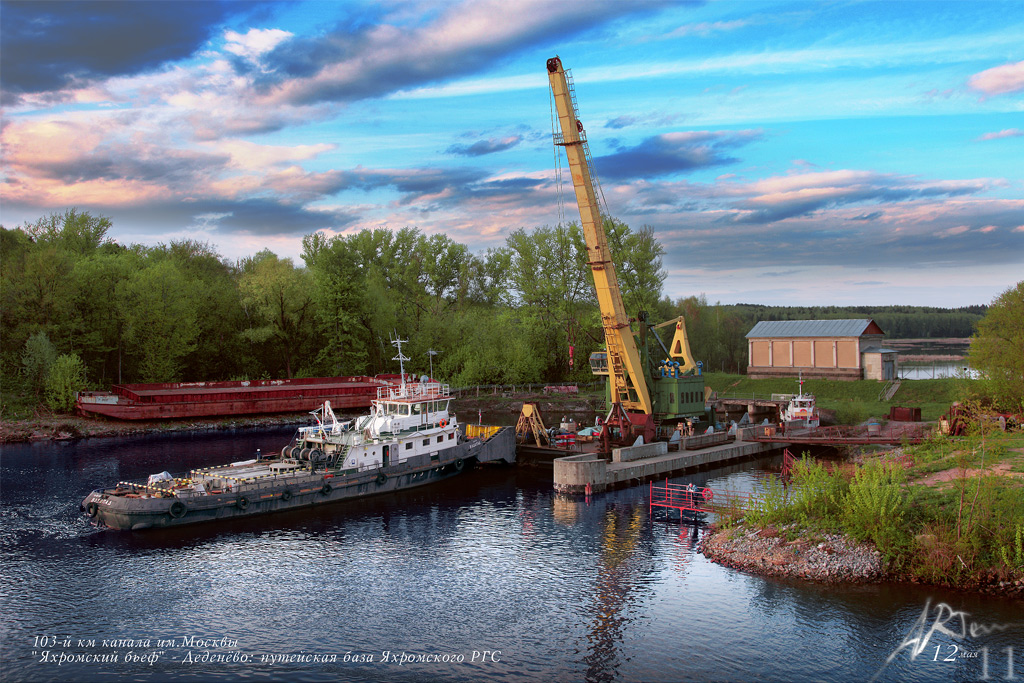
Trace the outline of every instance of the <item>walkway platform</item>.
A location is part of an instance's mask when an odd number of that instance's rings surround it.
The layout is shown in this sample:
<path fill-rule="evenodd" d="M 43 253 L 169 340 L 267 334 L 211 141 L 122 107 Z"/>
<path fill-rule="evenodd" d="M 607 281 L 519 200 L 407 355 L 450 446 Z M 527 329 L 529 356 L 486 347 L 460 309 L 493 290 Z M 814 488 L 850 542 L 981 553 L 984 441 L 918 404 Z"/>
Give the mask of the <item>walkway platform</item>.
<path fill-rule="evenodd" d="M 724 464 L 731 461 L 759 456 L 784 447 L 781 443 L 764 443 L 738 440 L 733 442 L 694 451 L 681 449 L 675 452 L 669 452 L 667 442 L 657 442 L 629 448 L 615 449 L 612 463 L 596 453 L 586 453 L 554 459 L 554 490 L 559 493 L 580 494 L 596 493 L 610 489 L 636 485 L 677 472 Z"/>
<path fill-rule="evenodd" d="M 758 428 L 746 440 L 778 444 L 787 443 L 806 445 L 841 446 L 846 445 L 899 445 L 904 443 L 915 444 L 923 442 L 935 428 L 932 423 L 911 422 L 890 422 L 884 425 L 875 424 L 851 426 L 837 426 L 795 429 L 787 429 L 783 435 L 774 426 Z"/>

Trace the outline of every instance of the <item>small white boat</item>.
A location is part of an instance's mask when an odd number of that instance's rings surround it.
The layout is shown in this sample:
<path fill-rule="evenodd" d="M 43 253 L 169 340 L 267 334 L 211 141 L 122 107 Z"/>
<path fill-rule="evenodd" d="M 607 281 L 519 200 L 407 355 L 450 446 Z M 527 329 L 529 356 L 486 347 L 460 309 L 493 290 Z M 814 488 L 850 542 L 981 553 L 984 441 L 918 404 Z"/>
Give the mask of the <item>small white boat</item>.
<path fill-rule="evenodd" d="M 820 426 L 820 418 L 816 407 L 814 394 L 804 394 L 802 375 L 799 380 L 800 388 L 800 393 L 791 399 L 783 414 L 783 421 L 787 426 L 815 428 Z"/>

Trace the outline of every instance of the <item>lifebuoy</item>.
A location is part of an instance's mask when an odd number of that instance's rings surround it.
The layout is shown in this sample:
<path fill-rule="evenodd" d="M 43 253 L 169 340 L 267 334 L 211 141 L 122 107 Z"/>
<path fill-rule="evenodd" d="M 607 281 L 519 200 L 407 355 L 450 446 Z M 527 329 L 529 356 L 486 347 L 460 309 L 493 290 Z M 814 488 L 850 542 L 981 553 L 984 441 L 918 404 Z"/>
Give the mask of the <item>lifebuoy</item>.
<path fill-rule="evenodd" d="M 249 505 L 249 501 L 247 497 L 241 495 L 236 502 L 237 507 L 241 510 L 246 510 Z"/>
<path fill-rule="evenodd" d="M 701 492 L 703 498 L 705 502 L 710 503 L 713 497 L 713 491 L 709 488 L 703 488 Z"/>
<path fill-rule="evenodd" d="M 88 516 L 93 518 L 97 516 L 98 512 L 98 504 L 95 502 L 90 502 L 86 507 L 86 512 Z"/>
<path fill-rule="evenodd" d="M 460 458 L 455 460 L 454 464 L 456 471 L 462 471 L 464 467 L 464 461 Z"/>
<path fill-rule="evenodd" d="M 184 516 L 187 511 L 187 507 L 184 502 L 177 500 L 170 505 L 168 512 L 172 518 L 178 519 Z"/>
<path fill-rule="evenodd" d="M 446 419 L 441 419 L 438 425 L 442 428 L 446 427 L 448 424 L 448 420 Z"/>
<path fill-rule="evenodd" d="M 331 493 L 332 488 L 330 483 L 325 482 L 322 486 L 321 488 L 321 492 L 323 495 L 327 495 Z"/>
<path fill-rule="evenodd" d="M 281 497 L 282 501 L 288 502 L 291 499 L 293 494 L 290 490 L 287 489 L 282 492 Z"/>
<path fill-rule="evenodd" d="M 388 477 L 385 473 L 381 472 L 382 473 L 379 473 L 376 480 L 378 485 L 383 486 L 386 482 Z"/>

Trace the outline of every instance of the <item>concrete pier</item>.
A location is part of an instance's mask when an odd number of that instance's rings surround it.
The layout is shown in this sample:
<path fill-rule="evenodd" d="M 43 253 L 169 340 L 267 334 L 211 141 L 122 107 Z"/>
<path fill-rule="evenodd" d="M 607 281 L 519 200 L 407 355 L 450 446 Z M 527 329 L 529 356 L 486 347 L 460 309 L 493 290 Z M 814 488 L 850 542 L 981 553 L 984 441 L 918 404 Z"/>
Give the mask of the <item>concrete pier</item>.
<path fill-rule="evenodd" d="M 670 453 L 667 442 L 658 442 L 630 448 L 615 449 L 611 463 L 596 453 L 586 453 L 554 459 L 554 490 L 560 493 L 580 494 L 588 492 L 594 493 L 614 488 L 634 485 L 675 472 L 722 464 L 734 460 L 752 457 L 785 447 L 787 444 L 738 441 L 694 451 L 681 449 Z"/>

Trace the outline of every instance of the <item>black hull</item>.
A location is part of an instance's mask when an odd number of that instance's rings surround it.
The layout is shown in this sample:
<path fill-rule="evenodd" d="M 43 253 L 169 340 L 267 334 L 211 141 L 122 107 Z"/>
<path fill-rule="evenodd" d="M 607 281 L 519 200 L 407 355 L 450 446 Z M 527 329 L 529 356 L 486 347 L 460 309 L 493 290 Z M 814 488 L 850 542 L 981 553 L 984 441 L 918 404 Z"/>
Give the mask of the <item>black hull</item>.
<path fill-rule="evenodd" d="M 113 495 L 103 489 L 92 492 L 82 501 L 82 510 L 99 525 L 118 530 L 137 530 L 175 527 L 190 524 L 261 515 L 288 510 L 311 507 L 414 488 L 456 476 L 469 469 L 477 462 L 499 461 L 515 462 L 514 434 L 506 428 L 487 441 L 471 440 L 441 451 L 437 461 L 404 464 L 355 474 L 304 470 L 244 485 L 231 492 L 205 495 L 135 498 Z"/>

